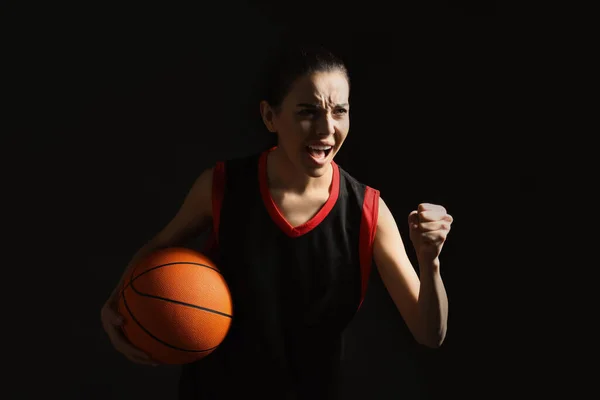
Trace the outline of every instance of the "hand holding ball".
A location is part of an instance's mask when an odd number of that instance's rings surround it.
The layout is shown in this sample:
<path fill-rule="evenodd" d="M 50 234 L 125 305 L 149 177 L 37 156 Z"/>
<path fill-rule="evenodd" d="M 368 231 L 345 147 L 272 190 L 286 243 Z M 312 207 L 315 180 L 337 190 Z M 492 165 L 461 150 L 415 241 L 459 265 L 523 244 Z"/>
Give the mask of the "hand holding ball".
<path fill-rule="evenodd" d="M 124 317 L 123 332 L 132 344 L 149 355 L 153 360 L 167 364 L 185 364 L 204 358 L 218 347 L 227 335 L 232 320 L 232 301 L 228 286 L 216 265 L 203 254 L 187 248 L 174 247 L 155 251 L 133 266 L 130 275 L 126 280 L 120 297 L 118 311 Z"/>

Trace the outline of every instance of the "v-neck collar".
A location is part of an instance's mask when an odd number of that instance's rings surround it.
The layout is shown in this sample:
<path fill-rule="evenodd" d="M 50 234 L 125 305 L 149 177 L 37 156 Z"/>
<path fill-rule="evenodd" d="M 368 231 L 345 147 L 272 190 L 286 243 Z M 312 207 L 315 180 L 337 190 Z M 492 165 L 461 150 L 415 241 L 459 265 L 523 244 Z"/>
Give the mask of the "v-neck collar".
<path fill-rule="evenodd" d="M 268 184 L 267 161 L 268 154 L 276 148 L 274 147 L 262 153 L 259 159 L 258 173 L 261 196 L 268 212 L 272 219 L 284 233 L 291 237 L 298 237 L 311 231 L 321 223 L 333 208 L 339 196 L 340 181 L 339 176 L 339 169 L 336 163 L 332 159 L 331 163 L 333 171 L 330 189 L 329 198 L 319 211 L 308 221 L 296 227 L 292 226 L 285 218 L 278 208 L 271 195 Z"/>

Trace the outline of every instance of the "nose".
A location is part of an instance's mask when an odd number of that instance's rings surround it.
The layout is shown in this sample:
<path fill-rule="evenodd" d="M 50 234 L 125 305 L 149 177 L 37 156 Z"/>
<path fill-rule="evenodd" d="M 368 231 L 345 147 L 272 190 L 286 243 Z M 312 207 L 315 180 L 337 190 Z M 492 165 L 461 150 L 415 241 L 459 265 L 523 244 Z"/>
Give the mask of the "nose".
<path fill-rule="evenodd" d="M 329 136 L 335 133 L 335 121 L 329 113 L 325 113 L 319 120 L 317 126 L 317 134 L 320 136 Z"/>

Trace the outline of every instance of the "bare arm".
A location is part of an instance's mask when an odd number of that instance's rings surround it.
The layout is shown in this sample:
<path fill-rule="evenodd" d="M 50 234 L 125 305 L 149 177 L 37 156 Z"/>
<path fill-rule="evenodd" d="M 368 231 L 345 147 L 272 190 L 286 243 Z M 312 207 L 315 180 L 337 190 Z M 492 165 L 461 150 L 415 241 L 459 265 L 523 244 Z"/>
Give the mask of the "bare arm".
<path fill-rule="evenodd" d="M 158 249 L 178 245 L 184 242 L 196 233 L 208 227 L 212 220 L 212 187 L 213 169 L 211 168 L 202 172 L 191 187 L 178 211 L 165 227 L 135 253 L 129 262 L 119 282 L 114 289 L 111 295 L 113 299 L 120 288 L 130 268 L 140 259 L 146 255 Z"/>
<path fill-rule="evenodd" d="M 420 280 L 407 255 L 404 244 L 394 218 L 384 201 L 380 197 L 379 213 L 374 245 L 374 259 L 383 282 L 396 306 L 417 342 L 432 348 L 439 347 L 445 338 L 447 319 L 448 304 L 445 289 L 439 271 L 439 259 L 432 263 L 425 265 L 419 260 Z"/>

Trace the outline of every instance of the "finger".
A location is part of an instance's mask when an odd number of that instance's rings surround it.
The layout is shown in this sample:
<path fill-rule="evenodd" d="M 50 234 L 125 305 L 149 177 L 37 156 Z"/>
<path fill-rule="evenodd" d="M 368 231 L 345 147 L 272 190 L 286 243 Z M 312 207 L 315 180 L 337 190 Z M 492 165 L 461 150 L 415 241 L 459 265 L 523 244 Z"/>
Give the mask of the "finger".
<path fill-rule="evenodd" d="M 152 361 L 151 357 L 139 349 L 133 346 L 128 343 L 123 343 L 119 346 L 119 350 L 123 353 L 129 356 L 134 357 L 140 360 L 144 360 L 146 362 L 152 362 Z"/>
<path fill-rule="evenodd" d="M 129 359 L 137 363 L 151 365 L 158 365 L 159 363 L 152 359 L 149 355 L 138 349 L 128 344 L 121 344 L 117 349 Z"/>
<path fill-rule="evenodd" d="M 120 326 L 124 323 L 124 319 L 122 315 L 121 315 L 112 309 L 109 314 L 110 321 L 113 325 Z"/>
<path fill-rule="evenodd" d="M 418 210 L 419 212 L 426 211 L 439 211 L 446 214 L 446 210 L 443 206 L 435 204 L 429 203 L 420 203 L 418 206 Z"/>
<path fill-rule="evenodd" d="M 409 226 L 411 229 L 415 229 L 418 228 L 419 220 L 418 215 L 418 211 L 415 210 L 410 213 L 408 217 L 408 222 Z"/>
<path fill-rule="evenodd" d="M 433 210 L 429 211 L 426 211 L 418 212 L 419 221 L 423 222 L 434 221 L 438 221 L 444 219 L 444 217 L 448 214 L 446 214 L 440 210 Z"/>
<path fill-rule="evenodd" d="M 145 365 L 157 366 L 160 364 L 151 360 L 150 361 L 146 359 L 140 358 L 135 356 L 124 354 L 126 358 L 135 363 Z"/>
<path fill-rule="evenodd" d="M 421 222 L 418 224 L 421 231 L 426 232 L 441 231 L 441 230 L 445 231 L 449 231 L 450 229 L 450 223 L 444 220 L 440 221 L 426 222 Z"/>
<path fill-rule="evenodd" d="M 121 328 L 116 327 L 112 329 L 109 333 L 110 338 L 114 345 L 117 350 L 126 355 L 134 357 L 140 359 L 148 361 L 152 361 L 149 355 L 144 352 L 133 345 L 131 343 L 125 336 L 122 332 Z"/>
<path fill-rule="evenodd" d="M 103 307 L 102 313 L 103 321 L 106 320 L 111 324 L 114 325 L 122 325 L 124 321 L 123 317 L 117 312 L 113 309 L 109 307 L 105 307 L 104 309 Z"/>
<path fill-rule="evenodd" d="M 423 233 L 423 237 L 424 236 L 430 241 L 434 243 L 436 243 L 445 242 L 445 241 L 447 237 L 448 231 L 444 230 L 438 230 L 436 231 L 430 231 Z"/>

